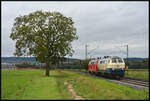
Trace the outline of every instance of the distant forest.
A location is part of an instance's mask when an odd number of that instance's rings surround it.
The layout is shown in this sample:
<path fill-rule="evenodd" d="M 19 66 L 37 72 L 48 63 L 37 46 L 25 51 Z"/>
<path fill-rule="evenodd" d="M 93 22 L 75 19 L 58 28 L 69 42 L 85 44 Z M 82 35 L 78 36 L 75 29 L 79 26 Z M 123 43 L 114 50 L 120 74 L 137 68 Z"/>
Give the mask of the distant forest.
<path fill-rule="evenodd" d="M 39 62 L 35 60 L 37 59 L 34 57 L 2 57 L 1 60 L 2 63 L 11 63 L 24 62 Z M 66 58 L 64 58 L 60 60 L 65 61 L 69 62 L 68 61 L 70 62 L 79 60 L 81 59 L 68 58 L 70 59 Z"/>

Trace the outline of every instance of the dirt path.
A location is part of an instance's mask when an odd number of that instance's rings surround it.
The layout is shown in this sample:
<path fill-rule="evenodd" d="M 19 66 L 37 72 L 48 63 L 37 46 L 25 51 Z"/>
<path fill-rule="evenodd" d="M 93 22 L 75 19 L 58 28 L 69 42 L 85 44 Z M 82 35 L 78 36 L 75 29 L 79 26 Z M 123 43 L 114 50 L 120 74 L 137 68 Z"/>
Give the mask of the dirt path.
<path fill-rule="evenodd" d="M 68 87 L 69 91 L 70 93 L 71 91 L 71 93 L 74 97 L 75 100 L 86 100 L 80 96 L 79 97 L 73 89 L 72 85 L 65 81 L 64 84 L 64 85 Z"/>

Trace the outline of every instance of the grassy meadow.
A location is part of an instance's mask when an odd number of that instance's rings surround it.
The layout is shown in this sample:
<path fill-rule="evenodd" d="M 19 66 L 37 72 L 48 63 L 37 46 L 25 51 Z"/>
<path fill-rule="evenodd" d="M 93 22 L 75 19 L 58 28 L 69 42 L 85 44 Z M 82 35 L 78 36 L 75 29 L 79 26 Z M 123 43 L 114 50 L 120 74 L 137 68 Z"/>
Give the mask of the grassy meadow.
<path fill-rule="evenodd" d="M 64 86 L 64 82 L 66 81 L 73 85 L 73 88 L 77 94 L 78 95 L 86 99 L 92 100 L 95 99 L 102 99 L 106 100 L 117 99 L 141 99 L 146 100 L 144 99 L 149 99 L 149 90 L 146 90 L 138 91 L 128 87 L 120 85 L 96 78 L 88 77 L 90 76 L 80 75 L 80 73 L 72 72 L 61 70 L 56 70 L 50 71 L 50 77 L 45 77 L 45 71 L 43 70 L 16 70 L 12 71 L 6 70 L 2 70 L 1 89 L 1 98 L 2 100 L 7 99 L 13 99 L 11 100 L 20 99 L 57 99 L 74 99 L 70 92 L 68 92 L 68 90 L 66 86 Z"/>
<path fill-rule="evenodd" d="M 72 99 L 72 96 L 66 91 L 62 88 L 59 87 L 57 80 L 59 77 L 54 71 L 50 72 L 51 77 L 45 77 L 45 71 L 43 70 L 21 70 L 13 71 L 3 70 L 2 73 L 2 82 L 1 80 L 2 85 L 1 89 L 2 95 L 2 99 L 37 99 Z M 60 92 L 64 92 L 64 94 L 62 93 Z"/>
<path fill-rule="evenodd" d="M 129 70 L 125 72 L 125 77 L 137 78 L 140 79 L 149 80 L 149 70 L 147 69 L 129 69 Z"/>

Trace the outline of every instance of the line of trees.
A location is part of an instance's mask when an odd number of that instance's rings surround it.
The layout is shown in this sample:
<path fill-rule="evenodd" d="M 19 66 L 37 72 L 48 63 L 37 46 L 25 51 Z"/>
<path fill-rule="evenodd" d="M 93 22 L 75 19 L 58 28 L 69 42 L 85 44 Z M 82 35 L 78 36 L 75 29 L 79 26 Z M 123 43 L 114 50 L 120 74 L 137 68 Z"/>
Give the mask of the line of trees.
<path fill-rule="evenodd" d="M 56 68 L 63 69 L 84 69 L 88 70 L 88 64 L 91 59 L 81 60 L 77 60 L 69 62 L 67 58 L 62 58 L 56 63 L 58 64 L 51 65 L 51 69 L 58 69 Z M 127 68 L 132 69 L 149 69 L 149 62 L 148 60 L 146 61 L 129 61 L 129 67 Z M 38 64 L 40 65 L 35 64 L 31 64 L 28 62 L 24 62 L 21 64 L 16 65 L 17 67 L 22 68 L 29 68 L 27 67 L 32 68 L 40 68 L 45 69 L 45 65 Z M 126 61 L 125 62 L 126 64 Z"/>

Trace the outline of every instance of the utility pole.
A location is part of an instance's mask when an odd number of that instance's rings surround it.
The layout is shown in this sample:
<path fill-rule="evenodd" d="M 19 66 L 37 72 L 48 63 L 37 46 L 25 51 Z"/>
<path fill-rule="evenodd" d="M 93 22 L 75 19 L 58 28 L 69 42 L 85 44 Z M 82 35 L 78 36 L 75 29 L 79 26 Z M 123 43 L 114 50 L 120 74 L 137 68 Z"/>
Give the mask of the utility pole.
<path fill-rule="evenodd" d="M 128 45 L 126 45 L 127 49 L 127 67 L 128 65 Z"/>
<path fill-rule="evenodd" d="M 127 59 L 126 57 L 127 61 L 126 67 L 127 73 L 127 77 L 128 75 L 128 45 L 124 45 L 127 47 Z"/>
<path fill-rule="evenodd" d="M 87 59 L 87 45 L 85 45 L 85 59 Z"/>

